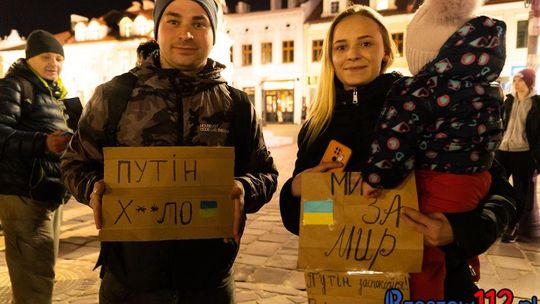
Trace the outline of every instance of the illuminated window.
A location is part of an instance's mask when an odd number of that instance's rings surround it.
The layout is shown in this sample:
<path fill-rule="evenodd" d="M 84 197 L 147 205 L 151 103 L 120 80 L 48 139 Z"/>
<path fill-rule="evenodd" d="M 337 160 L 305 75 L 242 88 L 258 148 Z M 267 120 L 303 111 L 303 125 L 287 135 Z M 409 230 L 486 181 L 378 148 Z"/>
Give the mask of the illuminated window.
<path fill-rule="evenodd" d="M 389 5 L 389 1 L 387 0 L 377 0 L 376 6 L 376 10 L 385 10 L 390 8 Z"/>
<path fill-rule="evenodd" d="M 85 41 L 86 39 L 86 33 L 87 29 L 86 25 L 82 22 L 78 22 L 74 27 L 75 39 L 77 41 Z"/>
<path fill-rule="evenodd" d="M 133 36 L 133 22 L 130 18 L 126 17 L 123 17 L 118 24 L 119 26 L 120 36 L 123 37 L 129 37 Z"/>
<path fill-rule="evenodd" d="M 322 56 L 322 52 L 323 40 L 313 40 L 312 43 L 312 62 L 318 62 L 320 61 Z"/>
<path fill-rule="evenodd" d="M 98 21 L 94 19 L 89 22 L 89 23 L 87 27 L 86 39 L 89 40 L 98 40 L 104 38 L 107 34 L 108 28 L 107 26 L 102 24 Z"/>
<path fill-rule="evenodd" d="M 526 48 L 528 43 L 528 20 L 522 20 L 517 22 L 517 31 L 516 44 L 516 48 Z"/>
<path fill-rule="evenodd" d="M 318 85 L 318 83 L 319 77 L 317 76 L 308 76 L 308 85 Z"/>
<path fill-rule="evenodd" d="M 138 15 L 135 19 L 133 23 L 134 34 L 140 36 L 146 35 L 150 33 L 153 29 L 153 22 L 149 20 L 145 17 L 142 15 Z"/>
<path fill-rule="evenodd" d="M 339 11 L 339 1 L 333 1 L 329 4 L 331 5 L 330 10 L 331 13 L 333 14 L 337 14 Z"/>
<path fill-rule="evenodd" d="M 244 66 L 248 66 L 252 65 L 252 45 L 250 44 L 246 44 L 248 45 L 242 45 L 242 65 Z"/>
<path fill-rule="evenodd" d="M 294 61 L 294 41 L 283 41 L 282 46 L 282 62 L 285 63 L 293 63 Z"/>
<path fill-rule="evenodd" d="M 261 43 L 261 64 L 271 64 L 272 62 L 272 44 L 271 42 Z"/>

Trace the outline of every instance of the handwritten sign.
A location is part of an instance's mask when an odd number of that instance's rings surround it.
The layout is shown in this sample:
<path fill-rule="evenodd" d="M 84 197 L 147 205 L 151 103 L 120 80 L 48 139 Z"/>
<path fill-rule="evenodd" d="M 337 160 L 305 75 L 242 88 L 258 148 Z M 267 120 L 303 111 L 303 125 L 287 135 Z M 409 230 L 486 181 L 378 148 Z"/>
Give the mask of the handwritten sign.
<path fill-rule="evenodd" d="M 404 227 L 400 222 L 401 207 L 406 206 L 418 209 L 415 180 L 413 173 L 399 188 L 383 191 L 377 199 L 368 199 L 360 196 L 360 182 L 352 182 L 351 173 L 309 173 L 302 177 L 302 209 L 299 245 L 299 267 L 305 269 L 323 269 L 340 271 L 363 270 L 386 272 L 417 272 L 421 270 L 423 240 L 422 235 Z"/>
<path fill-rule="evenodd" d="M 103 225 L 98 238 L 103 241 L 139 241 L 233 237 L 233 217 L 234 205 L 229 197 L 233 183 L 234 149 L 229 147 L 116 147 L 112 148 L 104 148 L 104 158 L 106 191 L 103 198 Z"/>
<path fill-rule="evenodd" d="M 312 271 L 308 269 L 305 273 L 305 278 L 309 304 L 355 304 L 359 303 L 366 304 L 377 304 L 382 303 L 388 289 L 396 289 L 401 290 L 405 298 L 409 299 L 409 288 L 408 275 L 401 273 L 383 273 L 361 272 Z"/>

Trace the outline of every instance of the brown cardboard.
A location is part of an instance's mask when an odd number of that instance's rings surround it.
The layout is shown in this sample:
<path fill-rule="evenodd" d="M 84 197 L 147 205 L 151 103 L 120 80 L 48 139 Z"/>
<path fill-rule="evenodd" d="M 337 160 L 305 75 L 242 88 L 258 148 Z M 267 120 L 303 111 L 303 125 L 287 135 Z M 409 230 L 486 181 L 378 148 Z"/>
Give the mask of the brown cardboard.
<path fill-rule="evenodd" d="M 234 148 L 224 147 L 113 147 L 104 149 L 104 164 L 106 189 L 103 199 L 102 219 L 104 224 L 99 234 L 100 241 L 140 241 L 186 239 L 220 238 L 233 236 L 233 219 L 234 205 L 229 197 L 233 182 Z"/>
<path fill-rule="evenodd" d="M 303 269 L 321 269 L 339 271 L 366 270 L 384 272 L 419 272 L 421 268 L 423 245 L 423 235 L 403 226 L 399 220 L 400 207 L 406 206 L 418 209 L 415 180 L 413 173 L 396 189 L 386 190 L 376 199 L 368 199 L 360 196 L 360 183 L 354 183 L 350 172 L 346 173 L 309 173 L 302 176 L 302 208 L 301 215 L 298 266 Z M 306 208 L 322 201 L 333 203 L 331 213 L 304 213 Z M 319 224 L 327 221 L 330 216 L 331 224 Z"/>

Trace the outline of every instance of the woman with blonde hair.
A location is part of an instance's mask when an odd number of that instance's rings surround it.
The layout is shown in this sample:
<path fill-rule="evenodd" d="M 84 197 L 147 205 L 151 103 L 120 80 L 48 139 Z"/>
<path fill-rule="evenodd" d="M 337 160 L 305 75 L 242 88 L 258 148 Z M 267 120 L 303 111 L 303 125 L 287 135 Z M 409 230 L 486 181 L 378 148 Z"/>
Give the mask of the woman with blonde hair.
<path fill-rule="evenodd" d="M 395 47 L 388 31 L 382 22 L 382 16 L 368 6 L 355 5 L 350 7 L 336 17 L 331 24 L 324 41 L 321 65 L 320 83 L 315 100 L 309 111 L 306 127 L 306 139 L 309 144 L 313 143 L 332 119 L 337 101 L 334 98 L 336 92 L 342 93 L 342 89 L 348 90 L 352 89 L 353 97 L 351 103 L 358 106 L 358 92 L 355 86 L 368 84 L 380 76 L 393 63 Z M 380 82 L 389 86 L 400 76 L 396 74 L 383 75 Z M 347 37 L 351 33 L 363 28 L 359 34 L 357 42 L 351 41 L 350 45 L 341 36 Z M 361 62 L 358 70 L 365 70 L 356 72 L 343 66 L 347 60 L 351 62 Z M 357 59 L 347 59 L 346 48 L 356 48 L 359 54 Z M 348 27 L 349 23 L 353 25 L 359 25 L 362 27 Z M 379 92 L 386 95 L 386 89 Z M 340 62 L 335 66 L 334 60 Z M 371 54 L 374 47 L 376 52 Z M 358 60 L 362 57 L 367 60 Z M 337 75 L 337 84 L 334 80 Z M 343 20 L 346 24 L 340 24 Z M 335 30 L 339 25 L 339 31 Z M 337 40 L 334 46 L 333 40 Z"/>
<path fill-rule="evenodd" d="M 331 24 L 323 45 L 322 66 L 318 93 L 309 111 L 308 117 L 301 129 L 298 138 L 299 148 L 293 176 L 283 185 L 280 196 L 280 206 L 283 223 L 288 230 L 295 234 L 299 234 L 301 183 L 302 175 L 307 172 L 324 172 L 345 166 L 338 161 L 320 162 L 330 140 L 334 139 L 352 149 L 352 157 L 343 169 L 347 171 L 359 171 L 367 158 L 374 135 L 375 126 L 384 103 L 386 95 L 392 84 L 402 76 L 397 73 L 384 73 L 393 61 L 394 55 L 392 39 L 379 14 L 367 6 L 353 5 L 338 15 Z M 514 210 L 514 204 L 511 187 L 504 179 L 494 178 L 490 192 L 480 207 L 473 211 L 453 214 L 434 213 L 426 215 L 414 210 L 407 210 L 404 221 L 423 234 L 425 243 L 430 246 L 443 246 L 448 249 L 445 297 L 449 299 L 473 300 L 475 287 L 465 259 L 484 252 L 496 239 L 503 230 Z"/>
<path fill-rule="evenodd" d="M 367 152 L 371 139 L 372 132 L 386 94 L 392 83 L 400 78 L 398 73 L 383 74 L 387 67 L 392 63 L 394 56 L 394 47 L 388 31 L 382 22 L 382 17 L 374 10 L 366 6 L 355 5 L 348 8 L 333 20 L 323 45 L 322 66 L 319 85 L 316 97 L 308 112 L 308 117 L 300 132 L 298 139 L 299 149 L 295 173 L 295 177 L 287 187 L 294 197 L 300 197 L 300 172 L 308 168 L 310 172 L 325 172 L 343 165 L 336 162 L 318 164 L 330 140 L 334 139 L 351 148 L 354 152 L 348 166 L 344 169 L 348 171 L 359 171 L 359 166 Z M 298 233 L 297 228 L 289 227 L 293 232 Z"/>

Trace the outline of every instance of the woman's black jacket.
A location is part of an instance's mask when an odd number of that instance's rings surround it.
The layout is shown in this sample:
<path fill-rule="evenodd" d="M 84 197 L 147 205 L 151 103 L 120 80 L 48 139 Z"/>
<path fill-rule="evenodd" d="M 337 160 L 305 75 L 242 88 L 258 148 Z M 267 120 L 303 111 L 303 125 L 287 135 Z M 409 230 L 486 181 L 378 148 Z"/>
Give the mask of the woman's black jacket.
<path fill-rule="evenodd" d="M 391 74 L 383 74 L 367 85 L 356 87 L 359 103 L 353 103 L 353 90 L 345 91 L 340 82 L 336 80 L 336 104 L 331 122 L 318 138 L 309 146 L 305 143 L 306 124 L 303 125 L 298 137 L 298 151 L 293 176 L 283 185 L 280 195 L 280 206 L 282 221 L 287 230 L 297 235 L 299 234 L 300 209 L 300 199 L 292 196 L 291 191 L 292 178 L 307 169 L 318 165 L 330 140 L 335 139 L 349 147 L 353 150 L 353 154 L 344 171 L 359 171 L 367 156 L 374 134 L 375 125 L 383 106 L 386 94 L 392 85 L 400 76 L 397 72 Z M 493 181 L 488 195 L 477 209 L 469 212 L 446 214 L 454 233 L 455 242 L 445 247 L 446 251 L 452 251 L 447 256 L 447 278 L 451 283 L 447 283 L 446 290 L 453 299 L 467 299 L 470 295 L 468 289 L 472 288 L 472 283 L 465 260 L 469 258 L 485 252 L 505 230 L 512 215 L 515 211 L 514 191 L 501 172 L 501 167 L 495 164 L 492 169 Z M 468 278 L 462 277 L 468 274 Z"/>

